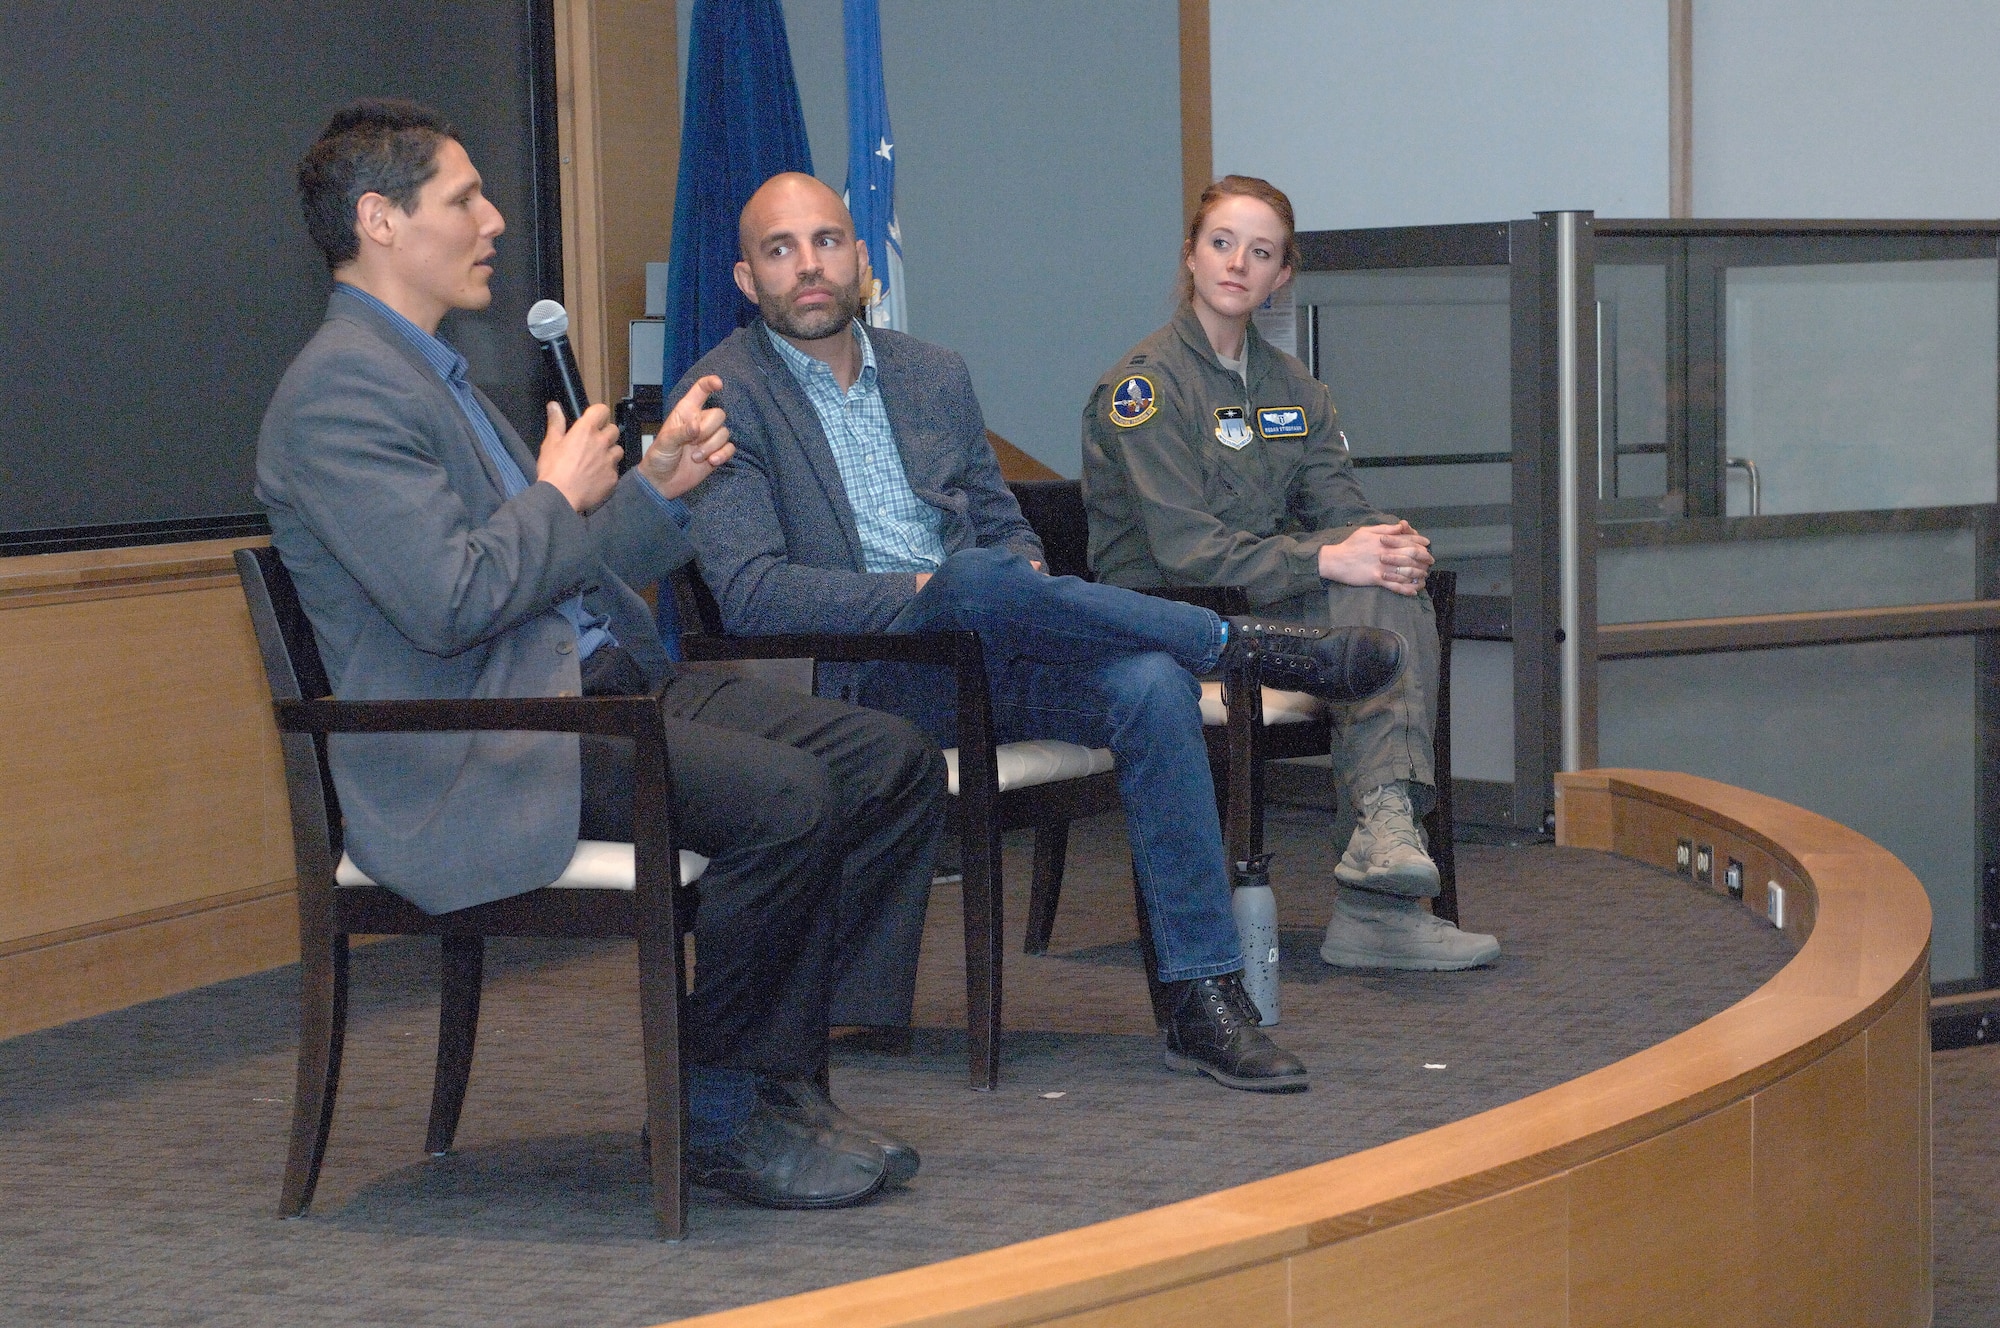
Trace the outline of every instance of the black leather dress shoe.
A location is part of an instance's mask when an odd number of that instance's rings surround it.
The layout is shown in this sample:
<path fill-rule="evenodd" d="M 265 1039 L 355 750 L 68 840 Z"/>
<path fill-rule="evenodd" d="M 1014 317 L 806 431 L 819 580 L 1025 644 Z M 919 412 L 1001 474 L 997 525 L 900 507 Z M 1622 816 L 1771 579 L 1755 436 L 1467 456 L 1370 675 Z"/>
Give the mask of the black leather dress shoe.
<path fill-rule="evenodd" d="M 776 1096 L 761 1091 L 749 1117 L 726 1145 L 688 1149 L 688 1177 L 693 1183 L 719 1189 L 755 1205 L 780 1209 L 821 1209 L 843 1207 L 863 1202 L 878 1192 L 887 1180 L 887 1167 L 881 1150 L 863 1136 L 817 1124 L 772 1100 Z"/>
<path fill-rule="evenodd" d="M 1271 1042 L 1259 1025 L 1260 1014 L 1241 984 L 1240 974 L 1235 973 L 1173 984 L 1172 1016 L 1166 1031 L 1165 1065 L 1176 1072 L 1206 1075 L 1227 1087 L 1262 1092 L 1298 1092 L 1309 1088 L 1307 1071 L 1299 1059 Z"/>
<path fill-rule="evenodd" d="M 1246 658 L 1254 659 L 1259 680 L 1265 685 L 1284 690 L 1301 691 L 1341 704 L 1365 700 L 1389 688 L 1401 673 L 1406 647 L 1401 635 L 1386 629 L 1356 626 L 1334 628 L 1240 616 L 1229 618 L 1229 636 L 1222 663 L 1227 670 Z"/>
<path fill-rule="evenodd" d="M 893 1186 L 905 1185 L 916 1174 L 921 1164 L 919 1153 L 910 1143 L 887 1131 L 859 1121 L 845 1113 L 817 1083 L 810 1079 L 770 1080 L 759 1089 L 779 1095 L 785 1104 L 805 1119 L 824 1128 L 862 1136 L 882 1151 L 886 1166 L 886 1184 Z"/>

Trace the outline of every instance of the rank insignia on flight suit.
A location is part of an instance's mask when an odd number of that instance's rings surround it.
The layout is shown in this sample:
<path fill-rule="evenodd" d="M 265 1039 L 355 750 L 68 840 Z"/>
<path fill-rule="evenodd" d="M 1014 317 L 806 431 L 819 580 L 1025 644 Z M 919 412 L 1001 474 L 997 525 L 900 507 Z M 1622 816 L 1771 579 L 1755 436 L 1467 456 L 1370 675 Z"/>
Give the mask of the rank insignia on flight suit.
<path fill-rule="evenodd" d="M 1109 413 L 1113 425 L 1124 428 L 1134 427 L 1148 421 L 1158 411 L 1154 387 L 1144 375 L 1131 375 L 1122 380 L 1114 390 Z"/>
<path fill-rule="evenodd" d="M 1258 431 L 1266 439 L 1306 436 L 1309 431 L 1304 410 L 1296 405 L 1272 408 L 1260 408 L 1257 413 Z"/>
<path fill-rule="evenodd" d="M 1245 410 L 1240 407 L 1223 407 L 1213 411 L 1217 421 L 1215 436 L 1222 445 L 1233 450 L 1240 450 L 1254 440 L 1245 420 Z"/>

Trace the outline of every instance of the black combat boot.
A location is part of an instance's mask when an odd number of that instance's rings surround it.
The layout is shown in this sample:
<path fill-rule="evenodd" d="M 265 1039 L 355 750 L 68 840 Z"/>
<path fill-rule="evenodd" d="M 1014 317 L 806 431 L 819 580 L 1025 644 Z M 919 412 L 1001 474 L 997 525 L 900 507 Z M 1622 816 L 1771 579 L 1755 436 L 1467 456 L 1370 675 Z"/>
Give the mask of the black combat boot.
<path fill-rule="evenodd" d="M 1359 626 L 1332 628 L 1242 616 L 1228 618 L 1229 634 L 1221 665 L 1227 673 L 1253 661 L 1259 681 L 1273 688 L 1308 693 L 1340 704 L 1371 698 L 1390 687 L 1401 673 L 1406 646 L 1400 634 L 1385 629 Z"/>
<path fill-rule="evenodd" d="M 1227 1087 L 1257 1092 L 1297 1092 L 1309 1088 L 1307 1072 L 1299 1058 L 1273 1044 L 1259 1026 L 1260 1015 L 1241 983 L 1240 972 L 1170 984 L 1172 1016 L 1166 1030 L 1165 1065 L 1181 1073 L 1205 1074 Z"/>

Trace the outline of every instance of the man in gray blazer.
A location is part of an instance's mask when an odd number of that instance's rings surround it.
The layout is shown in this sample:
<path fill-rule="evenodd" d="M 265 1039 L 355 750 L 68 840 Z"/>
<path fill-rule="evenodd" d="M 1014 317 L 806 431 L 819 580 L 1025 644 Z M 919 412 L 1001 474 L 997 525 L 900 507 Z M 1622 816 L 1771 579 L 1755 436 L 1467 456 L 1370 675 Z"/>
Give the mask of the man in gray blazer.
<path fill-rule="evenodd" d="M 462 146 L 435 113 L 407 102 L 364 101 L 337 113 L 299 167 L 307 223 L 335 278 L 325 322 L 279 383 L 260 434 L 256 489 L 318 639 L 336 697 L 350 699 L 657 693 L 664 708 L 681 842 L 710 857 L 693 925 L 699 957 L 686 1032 L 693 1179 L 770 1207 L 829 1207 L 860 1201 L 917 1169 L 909 1144 L 844 1116 L 824 1091 L 829 1022 L 908 1024 L 921 925 L 943 807 L 943 764 L 934 745 L 907 722 L 718 674 L 676 673 L 631 582 L 652 582 L 690 557 L 681 498 L 733 453 L 722 411 L 705 405 L 717 381 L 696 382 L 670 413 L 651 452 L 620 479 L 615 428 L 600 405 L 569 426 L 553 402 L 538 457 L 466 376 L 466 360 L 435 334 L 447 312 L 485 309 L 502 222 Z M 449 911 L 542 887 L 559 876 L 582 838 L 631 839 L 631 744 L 547 734 L 336 735 L 329 751 L 349 855 L 369 876 L 430 912 Z"/>
<path fill-rule="evenodd" d="M 985 648 L 1001 740 L 1044 737 L 1112 748 L 1159 978 L 1171 988 L 1165 1064 L 1240 1089 L 1277 1093 L 1307 1088 L 1306 1067 L 1268 1039 L 1240 980 L 1243 965 L 1193 675 L 1216 668 L 1229 650 L 1254 650 L 1266 682 L 1352 701 L 1389 687 L 1402 665 L 1401 639 L 1373 628 L 1329 630 L 1243 618 L 1224 621 L 1206 609 L 1040 572 L 1041 546 L 1000 477 L 964 362 L 952 352 L 857 322 L 867 255 L 839 198 L 813 177 L 786 173 L 764 183 L 743 210 L 737 283 L 763 315 L 702 358 L 676 391 L 716 377 L 738 452 L 694 497 L 693 543 L 732 632 L 978 630 Z M 821 681 L 844 699 L 910 716 L 945 744 L 953 741 L 954 687 L 935 670 L 871 665 L 822 670 Z"/>

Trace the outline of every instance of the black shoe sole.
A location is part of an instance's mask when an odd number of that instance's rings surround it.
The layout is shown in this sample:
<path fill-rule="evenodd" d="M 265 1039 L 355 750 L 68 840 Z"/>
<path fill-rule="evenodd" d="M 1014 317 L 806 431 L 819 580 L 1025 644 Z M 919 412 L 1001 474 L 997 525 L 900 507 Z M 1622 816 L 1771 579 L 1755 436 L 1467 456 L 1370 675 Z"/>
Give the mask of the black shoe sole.
<path fill-rule="evenodd" d="M 687 1178 L 693 1184 L 721 1191 L 756 1206 L 780 1210 L 828 1210 L 858 1205 L 874 1197 L 883 1189 L 887 1179 L 886 1171 L 876 1177 L 873 1184 L 861 1192 L 824 1198 L 799 1198 L 771 1194 L 726 1173 L 705 1174 L 690 1164 Z"/>
<path fill-rule="evenodd" d="M 1205 1075 L 1223 1086 L 1244 1091 L 1271 1093 L 1291 1093 L 1307 1091 L 1310 1086 L 1308 1073 L 1304 1071 L 1289 1075 L 1250 1078 L 1231 1074 L 1205 1062 L 1166 1049 L 1162 1054 L 1165 1067 L 1178 1073 Z"/>

